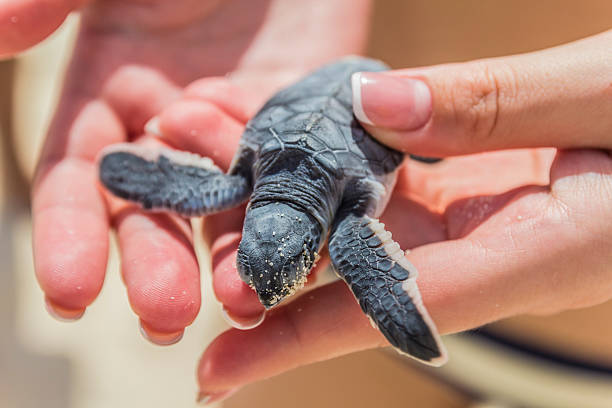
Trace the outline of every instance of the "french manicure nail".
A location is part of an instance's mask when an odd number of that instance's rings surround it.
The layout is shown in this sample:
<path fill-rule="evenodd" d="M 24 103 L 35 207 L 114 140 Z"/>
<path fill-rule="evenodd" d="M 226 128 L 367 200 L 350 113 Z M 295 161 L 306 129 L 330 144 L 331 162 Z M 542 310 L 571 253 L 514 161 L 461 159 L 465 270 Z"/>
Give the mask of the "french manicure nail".
<path fill-rule="evenodd" d="M 431 116 L 432 108 L 432 99 L 430 90 L 427 84 L 419 79 L 372 72 L 359 72 L 352 75 L 353 105 L 354 113 L 358 120 L 366 124 L 390 129 L 407 131 L 419 129 L 425 125 Z"/>
<path fill-rule="evenodd" d="M 160 120 L 159 116 L 154 116 L 148 121 L 146 123 L 144 127 L 145 133 L 147 133 L 161 138 L 162 134 L 160 126 Z"/>
<path fill-rule="evenodd" d="M 49 299 L 45 297 L 45 307 L 48 313 L 54 318 L 59 321 L 66 322 L 71 322 L 79 320 L 84 314 L 86 309 L 66 309 L 53 304 Z"/>
<path fill-rule="evenodd" d="M 161 346 L 166 346 L 174 344 L 180 341 L 184 334 L 184 329 L 178 332 L 170 333 L 164 333 L 158 332 L 145 328 L 141 321 L 139 324 L 139 328 L 142 336 L 147 340 L 153 344 Z"/>
<path fill-rule="evenodd" d="M 199 392 L 196 398 L 196 402 L 200 405 L 204 406 L 215 402 L 219 402 L 227 398 L 240 389 L 236 388 L 231 390 L 223 392 L 215 393 L 207 393 L 203 391 Z"/>
<path fill-rule="evenodd" d="M 249 330 L 254 328 L 260 325 L 264 321 L 265 317 L 265 312 L 255 316 L 249 317 L 245 317 L 237 316 L 230 312 L 224 307 L 222 310 L 222 315 L 225 321 L 231 326 L 237 329 L 242 330 Z"/>
<path fill-rule="evenodd" d="M 363 109 L 362 96 L 362 92 L 361 88 L 362 86 L 363 76 L 361 72 L 357 72 L 352 75 L 351 80 L 353 96 L 353 107 L 354 113 L 357 119 L 361 122 L 370 125 L 374 125 L 374 123 L 368 118 Z"/>

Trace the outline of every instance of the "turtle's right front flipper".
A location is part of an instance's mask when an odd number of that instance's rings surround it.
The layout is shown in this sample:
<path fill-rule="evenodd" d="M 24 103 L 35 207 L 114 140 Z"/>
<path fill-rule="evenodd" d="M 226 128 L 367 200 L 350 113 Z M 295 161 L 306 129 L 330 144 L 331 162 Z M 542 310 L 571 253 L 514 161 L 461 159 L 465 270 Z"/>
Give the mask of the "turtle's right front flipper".
<path fill-rule="evenodd" d="M 330 237 L 329 250 L 331 260 L 338 274 L 346 281 L 359 303 L 362 309 L 396 349 L 428 364 L 439 366 L 446 361 L 446 353 L 435 326 L 423 304 L 416 283 L 416 270 L 405 257 L 398 244 L 391 239 L 391 234 L 384 229 L 384 225 L 369 216 L 345 213 L 338 219 Z"/>
<path fill-rule="evenodd" d="M 246 201 L 251 193 L 251 184 L 245 175 L 239 174 L 225 174 L 208 159 L 190 153 L 160 148 L 149 148 L 130 144 L 113 145 L 105 152 L 100 160 L 99 177 L 104 186 L 116 196 L 138 203 L 145 209 L 168 210 L 187 216 L 205 215 L 234 207 Z"/>

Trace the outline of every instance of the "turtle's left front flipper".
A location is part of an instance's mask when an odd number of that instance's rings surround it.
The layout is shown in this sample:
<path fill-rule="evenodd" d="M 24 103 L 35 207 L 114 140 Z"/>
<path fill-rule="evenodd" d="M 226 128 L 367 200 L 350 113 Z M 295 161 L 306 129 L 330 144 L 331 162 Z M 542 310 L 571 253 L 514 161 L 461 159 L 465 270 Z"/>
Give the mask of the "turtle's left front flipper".
<path fill-rule="evenodd" d="M 251 193 L 252 188 L 247 176 L 236 171 L 231 174 L 226 174 L 213 164 L 212 160 L 190 153 L 161 148 L 152 148 L 139 146 L 132 144 L 121 144 L 112 146 L 104 152 L 100 160 L 99 177 L 104 186 L 116 196 L 138 203 L 145 209 L 168 210 L 187 216 L 205 215 L 234 207 L 246 201 Z"/>
<path fill-rule="evenodd" d="M 391 234 L 385 230 L 383 224 L 369 217 L 346 213 L 336 223 L 330 237 L 329 250 L 331 260 L 338 274 L 346 281 L 359 303 L 362 309 L 396 349 L 428 364 L 441 366 L 446 360 L 446 353 L 435 326 L 423 304 L 416 283 L 417 272 L 405 257 L 398 244 L 391 239 Z"/>

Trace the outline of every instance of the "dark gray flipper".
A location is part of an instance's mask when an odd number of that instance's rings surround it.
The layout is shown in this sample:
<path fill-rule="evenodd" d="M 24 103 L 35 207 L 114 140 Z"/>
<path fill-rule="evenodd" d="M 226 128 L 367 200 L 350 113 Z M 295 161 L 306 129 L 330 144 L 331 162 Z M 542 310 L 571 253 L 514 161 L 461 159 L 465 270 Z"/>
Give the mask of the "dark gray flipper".
<path fill-rule="evenodd" d="M 435 326 L 423 305 L 419 291 L 416 285 L 416 270 L 405 257 L 398 244 L 391 239 L 391 234 L 384 230 L 384 225 L 369 217 L 347 213 L 337 222 L 330 238 L 329 251 L 332 262 L 337 272 L 349 285 L 364 312 L 370 317 L 373 323 L 396 349 L 424 362 L 433 365 L 442 365 L 446 360 L 446 353 Z"/>
<path fill-rule="evenodd" d="M 104 153 L 100 161 L 99 174 L 100 180 L 108 190 L 118 197 L 138 203 L 145 209 L 171 210 L 185 216 L 205 215 L 234 207 L 246 201 L 251 193 L 251 187 L 247 178 L 239 174 L 225 174 L 208 159 L 189 153 L 160 148 L 149 148 L 128 144 L 114 145 Z"/>

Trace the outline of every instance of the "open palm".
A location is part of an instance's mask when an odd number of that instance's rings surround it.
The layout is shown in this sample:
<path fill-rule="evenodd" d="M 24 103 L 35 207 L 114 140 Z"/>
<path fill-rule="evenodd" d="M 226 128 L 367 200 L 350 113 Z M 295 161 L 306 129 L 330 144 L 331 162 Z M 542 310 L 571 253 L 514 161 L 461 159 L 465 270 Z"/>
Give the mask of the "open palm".
<path fill-rule="evenodd" d="M 79 34 L 59 105 L 48 134 L 38 166 L 33 188 L 34 248 L 36 273 L 52 313 L 68 319 L 78 318 L 96 297 L 103 284 L 108 252 L 108 235 L 111 227 L 116 228 L 122 257 L 122 271 L 131 304 L 148 336 L 160 344 L 176 341 L 196 316 L 200 306 L 199 274 L 188 223 L 175 216 L 147 214 L 105 198 L 97 186 L 95 159 L 100 149 L 112 143 L 127 141 L 143 141 L 144 127 L 148 120 L 181 96 L 184 86 L 197 79 L 204 78 L 188 87 L 184 98 L 178 102 L 177 121 L 191 127 L 185 138 L 167 139 L 164 143 L 199 151 L 227 165 L 244 123 L 261 102 L 279 86 L 330 59 L 361 50 L 366 30 L 367 2 L 351 3 L 352 24 L 343 26 L 341 32 L 333 22 L 348 12 L 345 0 L 312 7 L 311 2 L 258 0 L 208 1 L 183 0 L 85 1 L 58 0 L 48 1 L 4 1 L 0 7 L 0 20 L 9 23 L 1 25 L 0 56 L 13 53 L 37 42 L 56 28 L 71 9 L 80 6 L 82 16 Z M 286 42 L 287 35 L 299 30 L 301 35 Z M 241 105 L 236 109 L 227 100 L 240 99 Z M 189 92 L 197 95 L 190 101 Z"/>
<path fill-rule="evenodd" d="M 469 329 L 506 317 L 524 313 L 548 313 L 596 304 L 607 300 L 612 292 L 609 265 L 610 220 L 604 215 L 612 212 L 612 158 L 605 152 L 586 150 L 557 153 L 553 148 L 490 153 L 454 158 L 432 166 L 410 162 L 405 166 L 398 186 L 382 218 L 403 248 L 413 248 L 407 256 L 420 272 L 418 282 L 424 301 L 442 334 Z M 199 366 L 199 381 L 205 393 L 216 399 L 245 384 L 275 375 L 295 367 L 360 350 L 388 345 L 383 336 L 372 328 L 345 284 L 338 282 L 314 290 L 269 314 L 261 326 L 249 331 L 231 329 L 218 337 L 205 352 Z M 261 309 L 253 293 L 245 291 L 224 297 L 227 307 L 252 308 L 251 314 Z M 231 264 L 232 256 L 225 246 L 227 262 L 224 267 L 217 266 L 217 281 L 230 280 L 237 274 Z M 601 200 L 601 194 L 607 194 L 608 200 Z"/>

